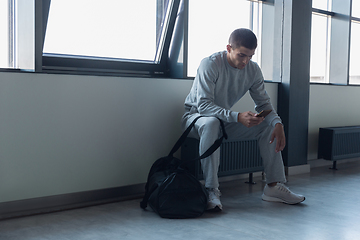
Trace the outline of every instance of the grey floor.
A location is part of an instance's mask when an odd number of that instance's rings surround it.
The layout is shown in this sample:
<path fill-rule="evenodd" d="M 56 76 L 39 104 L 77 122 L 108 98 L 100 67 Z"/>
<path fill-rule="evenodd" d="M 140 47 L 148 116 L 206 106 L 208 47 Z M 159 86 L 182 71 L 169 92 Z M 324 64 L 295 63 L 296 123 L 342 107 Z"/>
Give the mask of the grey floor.
<path fill-rule="evenodd" d="M 221 188 L 223 194 L 222 199 L 224 211 L 220 213 L 206 213 L 197 219 L 176 220 L 162 219 L 151 211 L 144 211 L 139 208 L 139 199 L 73 210 L 0 221 L 0 240 L 28 240 L 32 239 L 41 240 L 46 239 L 57 240 L 74 239 L 78 240 L 127 239 L 155 240 L 166 239 L 204 239 L 208 240 L 217 239 L 256 239 L 280 240 L 285 239 L 302 239 L 331 240 L 360 239 L 360 162 L 338 164 L 339 171 L 330 170 L 326 167 L 313 168 L 309 174 L 298 175 L 289 177 L 288 187 L 295 192 L 304 194 L 307 198 L 305 202 L 294 206 L 278 203 L 271 203 L 262 201 L 261 196 L 264 183 L 259 179 L 255 179 L 258 183 L 252 186 L 244 184 L 244 180 L 239 180 L 222 183 Z"/>

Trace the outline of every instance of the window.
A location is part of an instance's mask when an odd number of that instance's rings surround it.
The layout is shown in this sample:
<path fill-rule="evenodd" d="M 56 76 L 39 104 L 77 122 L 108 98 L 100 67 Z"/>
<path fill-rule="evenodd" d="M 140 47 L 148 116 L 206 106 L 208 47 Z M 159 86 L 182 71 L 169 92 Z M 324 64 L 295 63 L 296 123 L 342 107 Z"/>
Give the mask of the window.
<path fill-rule="evenodd" d="M 0 33 L 1 31 L 0 38 L 0 68 L 9 68 L 9 23 L 9 13 L 8 0 L 0 0 Z"/>
<path fill-rule="evenodd" d="M 52 0 L 50 5 L 43 51 L 43 63 L 44 69 L 52 70 L 54 69 L 94 71 L 105 68 L 112 72 L 125 71 L 129 72 L 142 70 L 153 73 L 166 71 L 165 66 L 170 39 L 172 33 L 170 27 L 174 24 L 180 0 L 139 0 L 127 1 L 105 0 L 101 1 L 95 0 Z"/>
<path fill-rule="evenodd" d="M 47 26 L 45 41 L 43 50 L 45 54 L 58 54 L 110 58 L 154 61 L 161 34 L 157 34 L 165 19 L 164 16 L 169 14 L 160 14 L 161 19 L 157 23 L 157 2 L 146 0 L 118 1 L 110 0 L 52 0 L 51 2 Z"/>
<path fill-rule="evenodd" d="M 66 73 L 120 75 L 175 77 L 195 76 L 196 71 L 201 59 L 217 51 L 222 51 L 226 49 L 229 35 L 234 29 L 243 27 L 252 29 L 258 37 L 258 47 L 253 58 L 261 66 L 263 60 L 264 76 L 272 77 L 273 33 L 273 3 L 259 0 L 228 0 L 220 1 L 199 0 L 195 1 L 181 0 L 140 0 L 128 1 L 106 0 L 101 1 L 95 0 L 0 0 L 0 29 L 4 34 L 0 34 L 0 68 L 16 68 L 24 70 Z M 185 10 L 189 10 L 188 26 L 182 26 L 182 20 L 187 16 Z M 272 10 L 266 10 L 268 21 L 263 19 L 263 6 Z M 264 36 L 266 46 L 262 52 L 262 40 Z M 177 64 L 185 64 L 181 71 Z M 265 22 L 266 34 L 262 32 Z M 180 73 L 174 75 L 174 69 Z M 228 21 L 230 15 L 234 20 Z M 178 62 L 173 61 L 177 57 Z M 187 34 L 183 33 L 188 30 Z"/>
<path fill-rule="evenodd" d="M 331 11 L 331 0 L 312 0 L 312 7 L 318 9 L 326 10 L 327 11 Z"/>
<path fill-rule="evenodd" d="M 0 0 L 0 32 L 1 30 L 0 39 L 0 68 L 13 68 L 33 71 L 34 69 L 34 27 L 34 0 Z"/>
<path fill-rule="evenodd" d="M 360 84 L 360 59 L 359 55 L 360 49 L 359 41 L 360 43 L 360 0 L 343 1 L 341 0 L 313 0 L 312 38 L 311 55 L 310 78 L 311 82 L 337 84 L 337 85 Z"/>
<path fill-rule="evenodd" d="M 97 72 L 105 74 L 135 74 L 141 76 L 165 76 L 168 71 L 167 61 L 172 33 L 181 0 L 142 0 L 126 1 L 106 0 L 102 1 L 94 0 L 44 0 L 40 1 L 30 0 L 0 0 L 0 49 L 0 68 L 17 68 L 23 70 L 56 72 L 71 71 L 82 72 L 86 74 Z"/>
<path fill-rule="evenodd" d="M 352 0 L 352 17 L 360 18 L 360 0 Z"/>
<path fill-rule="evenodd" d="M 360 49 L 360 1 L 358 0 L 353 0 L 352 3 L 352 20 L 351 25 L 350 56 L 349 77 L 349 84 L 360 84 L 360 55 L 359 57 Z"/>
<path fill-rule="evenodd" d="M 197 0 L 195 1 L 189 1 L 189 10 L 188 55 L 188 77 L 194 77 L 201 60 L 206 57 L 216 52 L 222 51 L 226 50 L 226 46 L 228 43 L 228 39 L 232 31 L 238 28 L 250 28 L 250 6 L 251 2 L 243 0 L 224 0 L 220 1 L 214 0 Z M 232 17 L 232 21 L 229 21 L 228 17 Z"/>
<path fill-rule="evenodd" d="M 316 14 L 312 14 L 311 45 L 311 49 L 310 72 L 310 82 L 325 83 L 329 81 L 327 76 L 328 56 L 328 27 L 329 21 L 327 16 Z"/>
<path fill-rule="evenodd" d="M 351 48 L 350 55 L 349 78 L 349 83 L 352 84 L 360 84 L 360 67 L 359 69 L 360 63 L 360 54 L 359 56 L 360 50 L 360 22 L 352 22 L 351 25 L 351 41 L 350 50 Z"/>
<path fill-rule="evenodd" d="M 310 82 L 323 83 L 329 83 L 329 78 L 328 74 L 329 70 L 329 59 L 330 37 L 330 18 L 333 13 L 328 11 L 331 9 L 331 4 L 329 0 L 313 0 L 312 4 L 313 10 L 312 18 L 311 35 L 311 48 L 310 71 Z"/>

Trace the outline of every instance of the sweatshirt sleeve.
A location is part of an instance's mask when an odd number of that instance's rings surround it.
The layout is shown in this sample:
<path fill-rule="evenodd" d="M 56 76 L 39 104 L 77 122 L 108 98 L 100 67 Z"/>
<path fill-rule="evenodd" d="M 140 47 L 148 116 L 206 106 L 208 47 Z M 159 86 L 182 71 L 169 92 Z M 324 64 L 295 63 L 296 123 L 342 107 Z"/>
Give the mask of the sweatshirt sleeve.
<path fill-rule="evenodd" d="M 219 77 L 219 69 L 215 62 L 210 59 L 207 59 L 202 61 L 199 67 L 198 72 L 196 77 L 197 85 L 197 108 L 200 115 L 205 116 L 214 116 L 219 118 L 224 121 L 229 122 L 237 122 L 238 112 L 233 111 L 216 105 L 214 100 L 215 96 L 215 86 L 217 81 Z"/>
<path fill-rule="evenodd" d="M 274 126 L 278 123 L 282 123 L 281 119 L 276 112 L 273 106 L 272 106 L 270 98 L 265 89 L 265 86 L 263 76 L 261 71 L 259 67 L 257 65 L 257 72 L 255 76 L 255 80 L 253 85 L 252 86 L 249 90 L 251 96 L 254 101 L 255 105 L 255 109 L 258 113 L 259 112 L 263 110 L 270 110 L 271 108 L 272 112 L 264 119 L 270 125 Z"/>

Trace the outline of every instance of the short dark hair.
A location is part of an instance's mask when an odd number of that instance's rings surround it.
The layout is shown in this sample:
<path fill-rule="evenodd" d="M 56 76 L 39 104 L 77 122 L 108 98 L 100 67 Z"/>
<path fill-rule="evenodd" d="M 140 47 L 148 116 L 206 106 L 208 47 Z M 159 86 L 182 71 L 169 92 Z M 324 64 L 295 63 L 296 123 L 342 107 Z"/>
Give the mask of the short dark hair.
<path fill-rule="evenodd" d="M 257 39 L 254 33 L 249 29 L 244 28 L 240 28 L 235 30 L 231 33 L 231 34 L 229 38 L 229 45 L 234 49 L 236 49 L 242 46 L 249 49 L 256 49 L 257 45 Z"/>

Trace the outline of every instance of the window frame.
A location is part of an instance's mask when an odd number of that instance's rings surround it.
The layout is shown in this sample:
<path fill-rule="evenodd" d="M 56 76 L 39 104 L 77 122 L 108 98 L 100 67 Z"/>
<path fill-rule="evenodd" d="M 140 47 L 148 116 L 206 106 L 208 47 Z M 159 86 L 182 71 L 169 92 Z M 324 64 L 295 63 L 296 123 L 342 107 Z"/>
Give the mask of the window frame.
<path fill-rule="evenodd" d="M 348 62 L 349 66 L 348 75 L 348 85 L 355 86 L 360 86 L 360 83 L 350 83 L 350 65 L 351 45 L 352 44 L 351 41 L 352 28 L 352 24 L 360 24 L 360 17 L 354 17 L 353 18 L 351 9 L 350 18 L 350 27 L 349 44 L 349 58 Z M 351 4 L 351 8 L 352 8 L 352 2 Z"/>
<path fill-rule="evenodd" d="M 350 23 L 350 28 L 349 43 L 350 41 L 349 48 L 349 63 L 348 80 L 348 85 L 360 85 L 360 83 L 350 83 L 350 68 L 351 52 L 351 46 L 353 43 L 351 41 L 352 28 L 352 24 L 359 24 L 360 26 L 360 19 L 359 17 L 355 17 L 351 16 Z"/>
<path fill-rule="evenodd" d="M 6 41 L 8 45 L 6 50 L 7 54 L 6 58 L 7 60 L 5 66 L 0 66 L 0 71 L 8 71 L 12 72 L 17 71 L 33 71 L 35 62 L 34 57 L 35 52 L 34 49 L 35 42 L 34 33 L 35 32 L 34 27 L 35 12 L 34 5 L 35 0 L 30 1 L 18 0 L 7 0 L 7 9 L 8 13 L 6 17 L 8 18 L 7 25 Z"/>
<path fill-rule="evenodd" d="M 351 25 L 353 21 L 360 22 L 360 18 L 356 17 L 353 17 L 351 12 L 352 8 L 352 0 L 346 2 L 339 0 L 332 0 L 332 10 L 330 11 L 314 8 L 312 8 L 313 14 L 315 13 L 329 16 L 331 23 L 331 32 L 328 37 L 330 42 L 329 50 L 328 55 L 329 55 L 327 72 L 329 81 L 325 83 L 315 82 L 310 82 L 310 84 L 319 85 L 335 85 L 356 86 L 360 85 L 355 83 L 350 83 L 350 78 L 349 74 L 351 46 L 350 42 L 351 40 Z M 345 59 L 346 67 L 345 69 L 344 67 L 340 75 L 336 69 L 336 60 L 340 58 Z M 338 26 L 334 28 L 332 23 L 336 21 L 344 21 L 343 28 Z M 342 30 L 348 31 L 346 35 L 341 33 Z M 340 42 L 347 45 L 345 48 Z"/>
<path fill-rule="evenodd" d="M 45 38 L 47 21 L 49 14 L 51 0 L 35 0 L 35 36 L 36 42 L 35 50 L 35 72 L 63 73 L 87 74 L 92 75 L 109 75 L 132 76 L 157 77 L 169 77 L 169 72 L 168 55 L 178 11 L 181 0 L 173 0 L 169 16 L 167 28 L 165 31 L 162 49 L 157 49 L 156 54 L 161 53 L 158 57 L 159 61 L 155 62 L 157 57 L 154 56 L 155 61 L 135 60 L 97 57 L 79 56 L 43 53 L 43 47 Z"/>
<path fill-rule="evenodd" d="M 274 0 L 245 0 L 251 3 L 250 6 L 250 29 L 256 33 L 258 39 L 257 56 L 258 54 L 257 62 L 262 69 L 264 75 L 272 76 L 273 72 L 273 65 L 270 70 L 267 68 L 265 69 L 263 65 L 273 61 L 273 54 L 268 54 L 270 53 L 262 50 L 268 48 L 272 50 L 275 48 L 269 45 L 272 41 L 267 41 L 268 37 L 273 38 L 273 33 L 271 34 L 265 30 L 269 27 L 274 27 L 274 21 L 268 21 L 263 17 L 265 12 L 268 17 L 269 13 L 271 15 L 270 11 L 268 9 L 264 9 L 264 7 L 269 6 L 274 7 Z M 184 73 L 184 78 L 192 80 L 196 77 L 194 76 L 189 76 L 188 72 Z M 275 82 L 280 83 L 272 77 L 269 79 L 264 79 L 265 82 Z M 186 58 L 184 58 L 184 64 L 187 68 L 188 63 Z M 184 40 L 187 44 L 188 39 L 187 38 L 187 32 L 186 37 Z M 188 25 L 188 17 L 185 25 L 189 26 Z M 259 17 L 255 22 L 254 17 Z M 262 47 L 264 43 L 267 47 Z M 188 54 L 186 49 L 184 54 Z M 260 5 L 254 6 L 255 3 Z M 266 23 L 266 27 L 262 26 Z M 188 3 L 189 0 L 184 1 Z M 261 15 L 258 14 L 260 11 Z M 188 9 L 185 10 L 188 12 Z M 262 40 L 265 39 L 265 41 Z"/>
<path fill-rule="evenodd" d="M 330 79 L 329 67 L 330 57 L 331 37 L 331 30 L 329 27 L 329 23 L 331 27 L 331 25 L 332 17 L 336 16 L 336 13 L 331 11 L 316 8 L 312 8 L 312 15 L 317 15 L 322 16 L 327 18 L 326 41 L 326 54 L 325 59 L 326 57 L 325 68 L 325 77 L 324 75 L 325 82 L 311 82 L 311 74 L 309 80 L 310 83 L 319 84 L 329 84 L 330 82 L 329 77 Z M 309 63 L 310 65 L 310 70 L 311 68 L 311 58 Z"/>
<path fill-rule="evenodd" d="M 61 54 L 51 54 L 43 53 L 44 42 L 49 14 L 51 0 L 34 0 L 34 30 L 33 34 L 34 44 L 34 69 L 8 68 L 4 69 L 0 69 L 2 71 L 23 71 L 41 73 L 49 73 L 70 74 L 93 75 L 127 76 L 134 77 L 153 77 L 170 78 L 193 79 L 193 77 L 188 77 L 187 71 L 188 51 L 188 12 L 189 0 L 173 0 L 173 5 L 169 16 L 168 29 L 166 30 L 163 47 L 161 51 L 160 61 L 156 63 L 156 56 L 154 61 L 109 58 L 65 55 Z M 246 1 L 258 3 L 264 3 L 268 5 L 274 5 L 274 0 L 246 0 Z M 272 82 L 274 79 L 266 80 Z M 261 31 L 260 36 L 263 36 Z"/>

